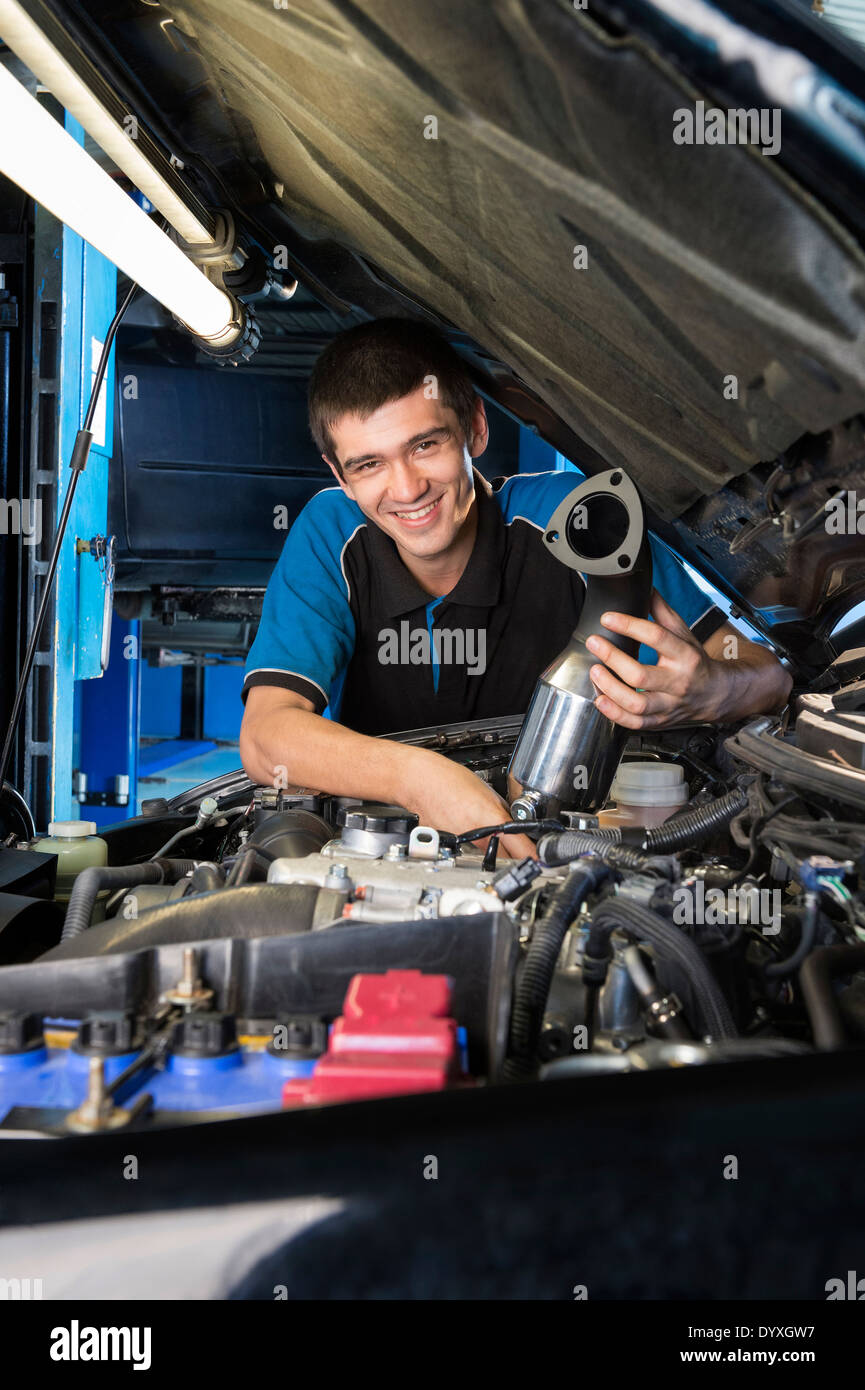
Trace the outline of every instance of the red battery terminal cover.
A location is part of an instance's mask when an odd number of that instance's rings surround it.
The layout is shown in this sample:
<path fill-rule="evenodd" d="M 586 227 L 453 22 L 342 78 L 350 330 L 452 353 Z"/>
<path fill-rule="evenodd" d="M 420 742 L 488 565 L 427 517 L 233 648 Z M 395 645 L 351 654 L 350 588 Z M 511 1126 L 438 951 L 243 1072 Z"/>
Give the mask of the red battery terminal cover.
<path fill-rule="evenodd" d="M 446 975 L 425 975 L 419 970 L 393 970 L 380 974 L 358 974 L 352 979 L 345 997 L 342 1016 L 334 1023 L 326 1050 L 310 1077 L 286 1081 L 282 1095 L 284 1106 L 335 1102 L 441 1089 L 462 1079 L 456 1021 L 449 1016 L 453 981 Z"/>

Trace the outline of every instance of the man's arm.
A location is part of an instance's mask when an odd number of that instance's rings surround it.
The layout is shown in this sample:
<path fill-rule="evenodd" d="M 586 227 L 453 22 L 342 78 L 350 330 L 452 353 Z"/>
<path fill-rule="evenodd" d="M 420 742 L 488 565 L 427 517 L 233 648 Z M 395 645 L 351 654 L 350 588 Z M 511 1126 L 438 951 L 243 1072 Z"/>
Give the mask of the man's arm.
<path fill-rule="evenodd" d="M 240 756 L 247 775 L 258 784 L 303 786 L 329 793 L 397 804 L 418 815 L 420 823 L 454 833 L 510 820 L 508 805 L 471 771 L 432 751 L 358 733 L 315 713 L 312 702 L 294 692 L 263 685 L 250 688 L 240 732 Z M 535 846 L 527 836 L 518 834 L 501 837 L 501 850 L 512 857 L 536 856 Z"/>
<path fill-rule="evenodd" d="M 605 664 L 593 667 L 590 675 L 598 691 L 596 706 L 611 720 L 633 730 L 665 727 L 694 721 L 726 722 L 783 709 L 793 683 L 789 674 L 772 653 L 746 639 L 726 622 L 703 645 L 655 590 L 652 599 L 653 623 L 616 612 L 602 615 L 602 624 L 658 651 L 657 665 L 645 665 L 622 653 L 599 633 L 587 641 L 588 649 Z"/>
<path fill-rule="evenodd" d="M 758 714 L 779 712 L 787 702 L 792 686 L 792 677 L 769 649 L 747 639 L 729 623 L 724 623 L 703 645 L 707 655 L 725 670 L 727 677 L 727 690 L 719 705 L 718 720 L 728 722 Z"/>

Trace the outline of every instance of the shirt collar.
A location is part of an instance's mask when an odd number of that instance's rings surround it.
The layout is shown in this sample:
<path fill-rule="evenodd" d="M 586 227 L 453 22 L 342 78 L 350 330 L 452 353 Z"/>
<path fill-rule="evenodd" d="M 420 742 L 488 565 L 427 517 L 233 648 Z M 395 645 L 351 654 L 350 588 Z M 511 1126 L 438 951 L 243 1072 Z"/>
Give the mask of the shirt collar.
<path fill-rule="evenodd" d="M 474 545 L 466 567 L 454 588 L 445 597 L 447 602 L 480 607 L 493 607 L 499 601 L 505 548 L 505 523 L 489 482 L 473 467 L 475 503 L 478 509 L 477 531 Z M 379 526 L 372 522 L 367 529 L 377 587 L 378 607 L 386 616 L 393 617 L 426 606 L 435 598 L 421 586 L 402 561 L 395 543 Z"/>

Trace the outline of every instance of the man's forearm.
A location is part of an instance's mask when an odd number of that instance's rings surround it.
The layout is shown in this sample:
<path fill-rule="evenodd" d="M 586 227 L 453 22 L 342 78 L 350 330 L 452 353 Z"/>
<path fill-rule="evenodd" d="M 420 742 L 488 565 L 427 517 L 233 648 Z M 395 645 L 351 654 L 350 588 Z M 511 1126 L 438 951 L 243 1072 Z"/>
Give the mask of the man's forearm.
<path fill-rule="evenodd" d="M 772 653 L 755 645 L 747 653 L 736 659 L 715 659 L 718 670 L 718 694 L 709 715 L 719 722 L 730 722 L 753 715 L 776 712 L 783 708 L 792 686 L 792 678 Z"/>
<path fill-rule="evenodd" d="M 264 785 L 312 787 L 323 792 L 398 803 L 413 772 L 417 754 L 423 751 L 408 746 L 358 733 L 310 711 L 293 708 L 282 708 L 257 718 L 251 729 L 241 733 L 241 756 L 245 770 L 252 779 Z"/>
<path fill-rule="evenodd" d="M 253 689 L 241 729 L 240 750 L 245 771 L 257 783 L 282 787 L 298 785 L 328 793 L 396 804 L 416 814 L 420 823 L 452 834 L 509 821 L 509 807 L 497 793 L 468 768 L 447 759 L 439 752 L 358 733 L 301 707 L 266 696 L 271 706 L 263 708 Z M 532 841 L 522 834 L 504 834 L 499 844 L 506 855 L 517 858 L 537 855 Z M 481 851 L 487 847 L 483 838 L 476 843 Z"/>

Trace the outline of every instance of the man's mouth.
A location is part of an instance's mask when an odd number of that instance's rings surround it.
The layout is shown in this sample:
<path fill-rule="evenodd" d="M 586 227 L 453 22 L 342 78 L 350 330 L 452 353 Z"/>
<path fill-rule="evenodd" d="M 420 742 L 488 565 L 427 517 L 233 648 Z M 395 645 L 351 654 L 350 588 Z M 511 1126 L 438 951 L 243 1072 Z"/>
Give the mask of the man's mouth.
<path fill-rule="evenodd" d="M 413 527 L 428 523 L 437 516 L 443 494 L 433 502 L 427 504 L 422 507 L 391 512 L 390 515 L 399 519 L 402 523 Z"/>

